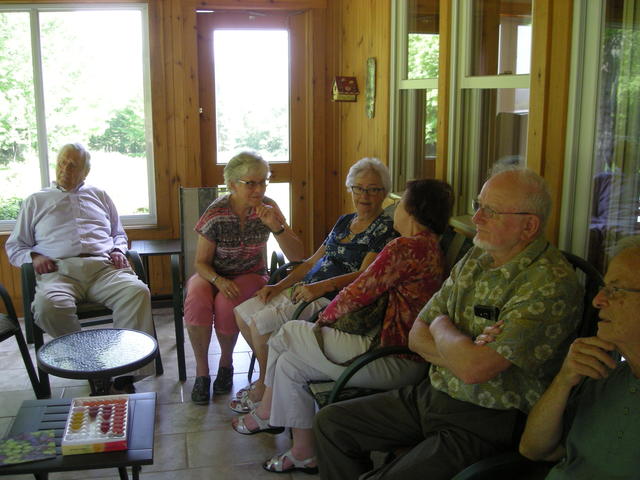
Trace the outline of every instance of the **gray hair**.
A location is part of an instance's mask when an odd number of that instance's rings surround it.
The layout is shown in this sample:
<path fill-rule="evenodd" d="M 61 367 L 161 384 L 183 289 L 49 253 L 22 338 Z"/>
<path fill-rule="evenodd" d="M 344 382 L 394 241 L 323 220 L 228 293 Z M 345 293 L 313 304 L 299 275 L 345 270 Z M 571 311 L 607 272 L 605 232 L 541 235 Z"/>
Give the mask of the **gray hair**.
<path fill-rule="evenodd" d="M 551 196 L 548 185 L 545 179 L 531 169 L 515 164 L 508 165 L 500 164 L 496 164 L 490 173 L 490 178 L 503 173 L 512 172 L 516 175 L 524 194 L 522 202 L 518 207 L 539 217 L 541 225 L 540 234 L 544 232 L 551 211 L 552 203 Z"/>
<path fill-rule="evenodd" d="M 372 171 L 377 173 L 385 190 L 385 195 L 389 193 L 391 188 L 391 180 L 388 168 L 377 158 L 369 157 L 364 157 L 351 166 L 347 175 L 345 185 L 349 187 L 353 186 L 357 177 L 366 171 Z"/>
<path fill-rule="evenodd" d="M 84 168 L 85 172 L 89 172 L 91 165 L 91 161 L 90 163 L 91 156 L 89 152 L 82 144 L 78 143 L 70 143 L 63 146 L 58 153 L 57 158 L 57 162 L 62 158 L 66 157 L 72 153 L 76 153 L 79 157 L 83 159 L 84 163 Z"/>
<path fill-rule="evenodd" d="M 625 250 L 632 248 L 640 248 L 640 235 L 634 235 L 628 236 L 623 238 L 618 241 L 613 250 L 614 257 L 616 256 Z"/>
<path fill-rule="evenodd" d="M 269 177 L 271 173 L 269 165 L 258 153 L 249 151 L 243 151 L 233 157 L 230 160 L 224 168 L 224 173 L 223 173 L 225 184 L 229 187 L 248 173 L 257 171 L 264 172 L 267 178 Z"/>

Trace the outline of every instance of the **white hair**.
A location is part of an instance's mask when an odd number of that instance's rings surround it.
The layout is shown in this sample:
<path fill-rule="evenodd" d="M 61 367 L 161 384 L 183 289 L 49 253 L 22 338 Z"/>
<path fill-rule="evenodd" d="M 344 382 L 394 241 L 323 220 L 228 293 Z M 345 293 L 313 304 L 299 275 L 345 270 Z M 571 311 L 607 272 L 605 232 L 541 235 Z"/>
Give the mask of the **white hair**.
<path fill-rule="evenodd" d="M 62 147 L 58 153 L 57 157 L 57 161 L 69 155 L 71 152 L 75 152 L 79 157 L 83 159 L 84 163 L 84 169 L 87 173 L 90 169 L 91 164 L 90 162 L 91 156 L 88 150 L 80 143 L 72 143 L 66 144 Z"/>
<path fill-rule="evenodd" d="M 623 238 L 619 240 L 613 249 L 613 256 L 616 256 L 625 250 L 632 248 L 640 248 L 640 235 L 634 235 L 628 236 Z"/>
<path fill-rule="evenodd" d="M 391 188 L 391 180 L 388 168 L 377 158 L 369 157 L 364 157 L 351 166 L 347 175 L 345 183 L 347 187 L 353 186 L 357 177 L 366 171 L 372 171 L 378 174 L 383 187 L 385 190 L 385 195 L 389 193 Z"/>
<path fill-rule="evenodd" d="M 518 207 L 539 217 L 540 221 L 540 235 L 544 231 L 551 211 L 552 203 L 551 196 L 548 185 L 545 179 L 531 169 L 515 164 L 496 164 L 490 173 L 490 178 L 503 173 L 512 172 L 517 175 L 524 194 L 522 202 Z"/>
<path fill-rule="evenodd" d="M 225 183 L 229 188 L 233 182 L 234 183 L 250 172 L 263 172 L 267 178 L 270 176 L 270 168 L 268 163 L 258 153 L 249 151 L 243 151 L 233 157 L 224 168 L 223 174 Z"/>

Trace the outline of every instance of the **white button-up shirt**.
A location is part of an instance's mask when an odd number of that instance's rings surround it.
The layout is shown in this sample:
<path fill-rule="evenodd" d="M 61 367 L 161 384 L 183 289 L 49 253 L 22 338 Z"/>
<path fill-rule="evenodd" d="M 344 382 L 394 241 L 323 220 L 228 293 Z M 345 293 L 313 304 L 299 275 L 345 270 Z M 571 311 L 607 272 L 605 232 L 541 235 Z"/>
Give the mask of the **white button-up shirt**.
<path fill-rule="evenodd" d="M 32 251 L 54 259 L 73 257 L 85 254 L 94 255 L 105 255 L 115 249 L 127 253 L 127 238 L 112 200 L 104 191 L 95 187 L 82 184 L 73 191 L 65 191 L 58 188 L 54 182 L 53 186 L 31 195 L 23 202 L 16 224 L 5 245 L 8 257 L 12 264 L 19 267 L 24 263 L 30 263 Z"/>

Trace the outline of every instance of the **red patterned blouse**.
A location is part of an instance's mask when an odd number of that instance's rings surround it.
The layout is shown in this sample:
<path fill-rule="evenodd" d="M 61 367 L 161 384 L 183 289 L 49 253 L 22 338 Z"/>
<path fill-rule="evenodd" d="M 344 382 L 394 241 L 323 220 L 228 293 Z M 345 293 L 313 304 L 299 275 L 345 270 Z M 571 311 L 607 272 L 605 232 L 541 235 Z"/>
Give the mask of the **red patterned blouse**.
<path fill-rule="evenodd" d="M 389 300 L 381 332 L 380 346 L 407 345 L 409 332 L 420 310 L 440 287 L 445 278 L 446 270 L 446 261 L 435 234 L 428 230 L 411 237 L 399 237 L 388 243 L 371 264 L 357 279 L 343 289 L 339 293 L 319 316 L 318 320 L 319 324 L 330 324 L 346 313 L 357 310 L 370 304 L 388 290 Z"/>

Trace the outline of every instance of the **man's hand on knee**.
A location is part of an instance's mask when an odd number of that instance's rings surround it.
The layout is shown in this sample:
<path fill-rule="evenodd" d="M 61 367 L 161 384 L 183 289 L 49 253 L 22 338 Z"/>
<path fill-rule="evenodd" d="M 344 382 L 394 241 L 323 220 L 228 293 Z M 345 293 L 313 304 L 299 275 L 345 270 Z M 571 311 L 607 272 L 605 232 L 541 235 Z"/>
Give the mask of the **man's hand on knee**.
<path fill-rule="evenodd" d="M 117 269 L 121 269 L 129 267 L 129 264 L 127 259 L 125 255 L 118 251 L 113 251 L 109 254 L 112 262 Z"/>
<path fill-rule="evenodd" d="M 56 262 L 50 258 L 46 256 L 36 253 L 32 253 L 32 261 L 34 269 L 37 274 L 42 274 L 54 272 L 58 270 Z"/>

